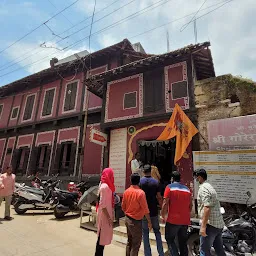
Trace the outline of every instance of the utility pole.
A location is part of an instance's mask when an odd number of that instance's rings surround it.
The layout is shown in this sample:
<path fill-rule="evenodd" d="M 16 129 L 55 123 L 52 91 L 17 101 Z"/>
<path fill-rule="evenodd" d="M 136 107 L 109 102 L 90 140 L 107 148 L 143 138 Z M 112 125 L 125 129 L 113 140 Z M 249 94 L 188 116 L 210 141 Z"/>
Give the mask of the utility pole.
<path fill-rule="evenodd" d="M 167 52 L 171 51 L 170 50 L 169 39 L 169 34 L 168 30 L 166 30 L 166 34 L 167 44 Z"/>
<path fill-rule="evenodd" d="M 194 20 L 194 34 L 195 40 L 195 44 L 197 44 L 197 26 L 196 17 Z"/>

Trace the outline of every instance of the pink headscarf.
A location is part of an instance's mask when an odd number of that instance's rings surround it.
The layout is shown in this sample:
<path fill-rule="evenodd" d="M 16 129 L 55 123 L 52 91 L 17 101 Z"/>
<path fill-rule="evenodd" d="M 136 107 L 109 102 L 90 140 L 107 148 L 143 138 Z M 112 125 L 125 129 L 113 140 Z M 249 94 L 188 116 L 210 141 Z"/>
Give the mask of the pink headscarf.
<path fill-rule="evenodd" d="M 101 183 L 104 183 L 108 185 L 108 186 L 111 190 L 113 194 L 112 199 L 112 203 L 114 208 L 114 194 L 115 190 L 114 179 L 114 173 L 112 168 L 105 168 L 102 173 L 101 178 Z"/>

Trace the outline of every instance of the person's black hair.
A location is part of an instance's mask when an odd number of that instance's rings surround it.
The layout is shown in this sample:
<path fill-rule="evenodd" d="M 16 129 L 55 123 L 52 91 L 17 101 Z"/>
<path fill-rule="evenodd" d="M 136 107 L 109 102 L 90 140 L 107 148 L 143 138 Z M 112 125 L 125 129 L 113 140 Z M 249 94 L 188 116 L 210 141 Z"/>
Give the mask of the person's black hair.
<path fill-rule="evenodd" d="M 171 175 L 171 178 L 173 178 L 173 181 L 176 182 L 180 182 L 181 178 L 181 176 L 180 172 L 176 171 L 173 171 Z"/>
<path fill-rule="evenodd" d="M 140 152 L 136 152 L 135 155 L 135 157 L 140 154 Z"/>
<path fill-rule="evenodd" d="M 147 174 L 151 173 L 151 165 L 147 164 L 148 165 L 144 165 L 143 168 L 145 174 Z"/>
<path fill-rule="evenodd" d="M 139 185 L 140 183 L 140 175 L 136 173 L 133 173 L 131 176 L 131 184 L 134 185 Z"/>
<path fill-rule="evenodd" d="M 199 169 L 195 171 L 194 170 L 194 175 L 195 177 L 199 177 L 199 176 L 203 178 L 205 180 L 207 180 L 207 173 L 205 169 Z"/>

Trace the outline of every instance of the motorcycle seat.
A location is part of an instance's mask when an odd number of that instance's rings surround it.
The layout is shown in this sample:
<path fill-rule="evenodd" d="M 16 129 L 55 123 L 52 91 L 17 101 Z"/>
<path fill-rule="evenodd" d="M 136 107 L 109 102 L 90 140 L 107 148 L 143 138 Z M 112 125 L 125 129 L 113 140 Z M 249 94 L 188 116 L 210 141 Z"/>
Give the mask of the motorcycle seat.
<path fill-rule="evenodd" d="M 58 190 L 63 193 L 71 196 L 75 199 L 77 199 L 79 195 L 77 192 L 72 192 L 65 190 Z"/>
<path fill-rule="evenodd" d="M 45 192 L 40 189 L 34 188 L 29 188 L 25 189 L 25 190 L 31 193 L 33 193 L 41 195 L 45 194 L 43 193 Z"/>

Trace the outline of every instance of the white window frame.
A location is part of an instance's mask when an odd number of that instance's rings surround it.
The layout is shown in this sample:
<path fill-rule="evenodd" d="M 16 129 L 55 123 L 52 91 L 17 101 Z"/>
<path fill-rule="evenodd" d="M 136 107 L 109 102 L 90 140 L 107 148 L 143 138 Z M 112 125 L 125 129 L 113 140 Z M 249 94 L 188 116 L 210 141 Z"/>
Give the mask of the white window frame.
<path fill-rule="evenodd" d="M 71 113 L 76 112 L 77 110 L 77 108 L 78 94 L 80 87 L 80 80 L 79 79 L 75 80 L 74 80 L 65 84 L 65 87 L 63 99 L 62 110 L 62 114 Z M 76 97 L 74 109 L 66 111 L 64 110 L 66 97 L 67 86 L 70 84 L 75 83 L 73 82 L 77 82 L 77 86 Z"/>
<path fill-rule="evenodd" d="M 19 115 L 20 110 L 20 106 L 16 106 L 12 108 L 11 116 L 10 120 L 17 120 Z M 17 116 L 18 117 L 12 118 L 12 117 L 14 109 L 18 108 L 16 109 L 18 109 Z"/>
<path fill-rule="evenodd" d="M 0 120 L 1 120 L 3 113 L 4 107 L 4 103 L 1 103 L 0 106 L 2 105 L 2 110 L 0 114 Z"/>
<path fill-rule="evenodd" d="M 35 108 L 35 104 L 37 100 L 37 93 L 32 93 L 27 95 L 26 94 L 25 106 L 24 104 L 22 119 L 22 123 L 28 122 L 32 120 L 34 115 Z M 28 97 L 32 96 L 34 95 L 35 97 L 33 107 L 32 106 L 31 118 L 27 120 L 24 120 L 24 116 L 27 102 Z"/>
<path fill-rule="evenodd" d="M 43 102 L 40 114 L 40 119 L 48 118 L 53 116 L 53 112 L 54 106 L 56 95 L 56 89 L 58 88 L 54 87 L 50 87 L 52 88 L 45 89 L 44 92 Z M 43 111 L 45 100 L 46 92 L 51 90 L 54 89 L 54 93 L 53 102 L 51 110 L 51 114 L 43 116 Z"/>
<path fill-rule="evenodd" d="M 137 91 L 134 91 L 130 92 L 124 93 L 123 100 L 123 110 L 126 110 L 133 109 L 137 108 L 138 105 L 137 100 Z M 134 92 L 136 95 L 136 106 L 135 107 L 125 108 L 124 104 L 125 102 L 125 96 L 129 94 L 133 94 Z"/>

